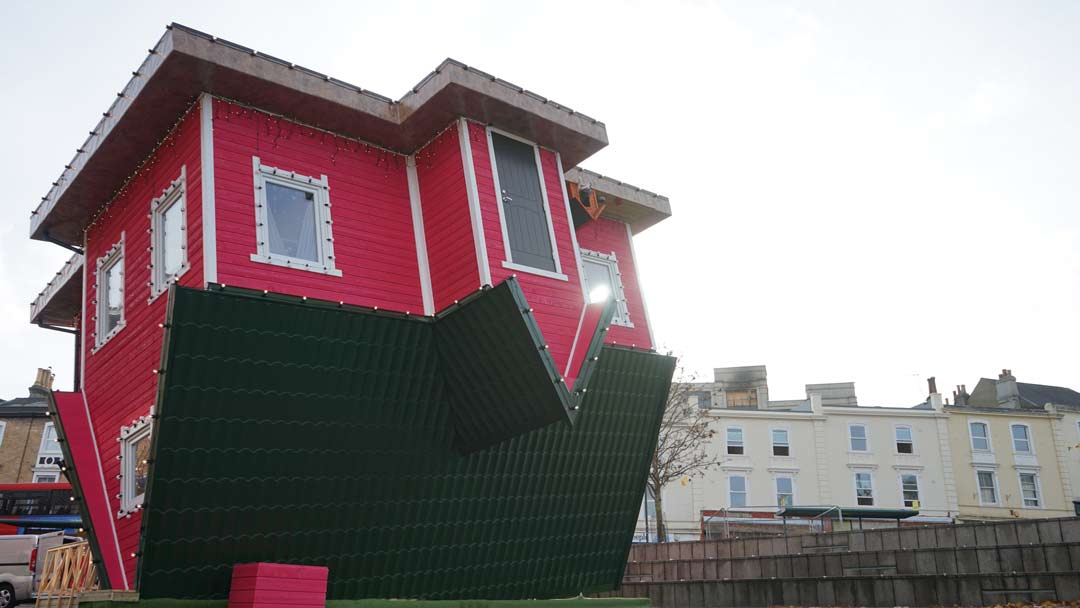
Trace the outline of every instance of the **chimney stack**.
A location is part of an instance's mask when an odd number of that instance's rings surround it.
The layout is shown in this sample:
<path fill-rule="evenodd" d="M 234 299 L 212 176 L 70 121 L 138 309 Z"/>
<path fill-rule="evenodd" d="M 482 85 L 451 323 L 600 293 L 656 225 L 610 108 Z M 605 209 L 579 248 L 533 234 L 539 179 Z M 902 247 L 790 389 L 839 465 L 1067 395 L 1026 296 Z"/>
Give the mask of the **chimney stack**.
<path fill-rule="evenodd" d="M 998 379 L 995 384 L 996 386 L 997 399 L 999 406 L 1015 409 L 1020 408 L 1020 403 L 1018 385 L 1010 369 L 1003 369 Z"/>
<path fill-rule="evenodd" d="M 953 393 L 954 406 L 964 406 L 968 405 L 968 399 L 969 395 L 966 390 L 966 385 L 958 385 L 956 390 Z"/>
<path fill-rule="evenodd" d="M 936 382 L 936 377 L 929 377 L 927 380 L 929 394 L 934 394 L 938 393 Z"/>
<path fill-rule="evenodd" d="M 29 389 L 29 393 L 34 396 L 46 397 L 51 392 L 53 383 L 55 376 L 50 369 L 39 368 L 33 385 Z"/>

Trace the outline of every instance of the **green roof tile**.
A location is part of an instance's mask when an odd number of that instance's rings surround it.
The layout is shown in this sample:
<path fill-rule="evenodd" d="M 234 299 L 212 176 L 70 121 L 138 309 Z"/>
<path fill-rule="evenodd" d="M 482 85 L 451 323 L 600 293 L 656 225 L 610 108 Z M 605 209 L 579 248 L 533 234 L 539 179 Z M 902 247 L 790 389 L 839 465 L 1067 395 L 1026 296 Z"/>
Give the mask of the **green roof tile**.
<path fill-rule="evenodd" d="M 512 286 L 479 294 L 475 302 L 506 345 L 458 327 L 440 334 L 440 321 L 269 297 L 174 288 L 158 407 L 138 579 L 141 597 L 227 598 L 231 565 L 252 560 L 323 565 L 330 568 L 330 599 L 393 597 L 435 599 L 561 597 L 614 588 L 621 578 L 675 361 L 657 354 L 607 346 L 601 350 L 574 424 L 549 424 L 464 456 L 456 447 L 452 394 L 446 375 L 457 372 L 436 340 L 475 340 L 474 357 L 487 357 L 523 343 L 522 316 L 514 320 L 506 306 L 518 307 Z M 537 359 L 510 354 L 498 362 L 499 374 L 521 374 L 521 391 L 532 391 Z M 473 416 L 489 416 L 491 408 L 477 408 Z"/>

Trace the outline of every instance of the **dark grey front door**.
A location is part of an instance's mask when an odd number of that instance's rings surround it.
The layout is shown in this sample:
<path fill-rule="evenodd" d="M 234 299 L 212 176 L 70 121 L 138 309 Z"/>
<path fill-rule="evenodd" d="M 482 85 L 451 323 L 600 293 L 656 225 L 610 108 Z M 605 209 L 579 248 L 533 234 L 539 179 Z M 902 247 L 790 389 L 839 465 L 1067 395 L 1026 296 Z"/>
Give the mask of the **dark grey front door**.
<path fill-rule="evenodd" d="M 514 263 L 554 272 L 556 270 L 548 225 L 547 211 L 544 205 L 534 149 L 532 146 L 492 132 L 492 139 L 502 206 L 510 248 L 510 257 Z"/>

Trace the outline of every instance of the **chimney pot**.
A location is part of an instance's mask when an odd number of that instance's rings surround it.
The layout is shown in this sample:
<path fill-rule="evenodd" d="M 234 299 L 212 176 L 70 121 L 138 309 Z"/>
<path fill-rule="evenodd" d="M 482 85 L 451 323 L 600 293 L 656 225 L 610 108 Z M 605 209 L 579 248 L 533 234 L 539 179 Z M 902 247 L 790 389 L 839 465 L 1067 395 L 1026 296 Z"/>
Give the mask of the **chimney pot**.
<path fill-rule="evenodd" d="M 936 381 L 936 377 L 929 377 L 927 380 L 929 392 L 931 394 L 936 394 L 937 392 Z"/>

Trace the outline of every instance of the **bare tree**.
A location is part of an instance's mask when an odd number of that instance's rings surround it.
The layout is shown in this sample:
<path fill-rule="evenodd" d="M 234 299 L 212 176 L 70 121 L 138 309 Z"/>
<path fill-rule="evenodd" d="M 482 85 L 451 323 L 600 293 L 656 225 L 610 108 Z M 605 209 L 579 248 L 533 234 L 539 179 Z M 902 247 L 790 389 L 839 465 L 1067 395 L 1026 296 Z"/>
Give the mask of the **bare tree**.
<path fill-rule="evenodd" d="M 710 425 L 712 420 L 706 409 L 690 403 L 690 393 L 696 389 L 692 383 L 695 379 L 680 363 L 678 367 L 667 399 L 659 433 L 657 446 L 650 467 L 648 485 L 655 502 L 655 524 L 659 542 L 666 542 L 666 529 L 663 507 L 662 491 L 665 486 L 674 481 L 701 476 L 709 469 L 720 465 L 721 460 L 708 454 L 706 444 L 716 434 Z"/>

